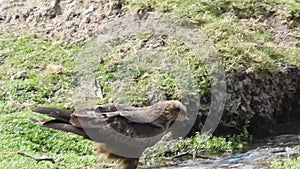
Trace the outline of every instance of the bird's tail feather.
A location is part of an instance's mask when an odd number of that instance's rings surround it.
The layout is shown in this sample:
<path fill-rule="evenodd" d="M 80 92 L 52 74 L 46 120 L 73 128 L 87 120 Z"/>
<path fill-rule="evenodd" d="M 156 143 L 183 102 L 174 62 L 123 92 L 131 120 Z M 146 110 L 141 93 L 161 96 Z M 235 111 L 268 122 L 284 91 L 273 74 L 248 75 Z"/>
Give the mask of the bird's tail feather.
<path fill-rule="evenodd" d="M 68 123 L 65 123 L 59 120 L 54 119 L 56 120 L 45 121 L 41 121 L 33 120 L 35 123 L 44 127 L 50 128 L 67 132 L 69 132 L 82 136 L 87 139 L 90 139 L 90 137 L 86 134 L 84 130 L 80 128 L 77 128 Z"/>
<path fill-rule="evenodd" d="M 55 118 L 56 119 L 66 123 L 69 123 L 70 118 L 72 111 L 70 110 L 63 110 L 54 108 L 42 107 L 35 107 L 37 108 L 32 108 L 32 111 L 42 114 L 44 114 Z"/>

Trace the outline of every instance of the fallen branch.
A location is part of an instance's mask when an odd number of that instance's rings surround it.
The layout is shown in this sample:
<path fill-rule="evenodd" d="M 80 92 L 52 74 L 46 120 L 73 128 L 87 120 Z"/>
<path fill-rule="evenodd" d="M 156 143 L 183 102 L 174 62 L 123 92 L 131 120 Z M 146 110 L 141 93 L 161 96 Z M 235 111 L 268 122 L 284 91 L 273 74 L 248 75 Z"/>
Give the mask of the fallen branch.
<path fill-rule="evenodd" d="M 56 160 L 50 157 L 35 157 L 31 155 L 23 153 L 24 152 L 18 152 L 16 153 L 22 156 L 28 157 L 34 159 L 37 163 L 41 161 L 49 161 L 53 163 L 54 164 L 63 160 L 63 158 L 60 158 L 56 159 Z"/>
<path fill-rule="evenodd" d="M 169 160 L 171 159 L 173 161 L 176 159 L 187 156 L 191 156 L 195 158 L 207 159 L 211 160 L 215 160 L 215 158 L 202 155 L 196 154 L 195 156 L 191 153 L 187 151 L 176 155 L 172 155 L 176 153 L 175 152 L 167 151 L 164 153 L 166 155 L 167 153 L 170 157 L 171 158 L 166 158 L 164 159 Z"/>
<path fill-rule="evenodd" d="M 179 158 L 185 156 L 193 156 L 193 154 L 189 152 L 185 152 L 177 155 L 174 155 L 173 158 Z M 195 155 L 195 159 L 196 158 L 208 159 L 215 160 L 215 158 L 202 155 Z"/>

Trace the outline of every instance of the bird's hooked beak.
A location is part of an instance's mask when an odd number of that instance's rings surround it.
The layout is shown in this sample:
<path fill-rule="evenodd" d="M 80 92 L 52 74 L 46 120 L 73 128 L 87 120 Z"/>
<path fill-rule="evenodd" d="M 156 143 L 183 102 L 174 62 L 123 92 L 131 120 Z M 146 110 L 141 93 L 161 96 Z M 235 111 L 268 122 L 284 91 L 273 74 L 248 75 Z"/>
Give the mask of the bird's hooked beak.
<path fill-rule="evenodd" d="M 180 107 L 180 111 L 177 118 L 178 121 L 184 121 L 189 119 L 187 115 L 187 110 L 185 106 L 183 105 L 181 106 Z"/>

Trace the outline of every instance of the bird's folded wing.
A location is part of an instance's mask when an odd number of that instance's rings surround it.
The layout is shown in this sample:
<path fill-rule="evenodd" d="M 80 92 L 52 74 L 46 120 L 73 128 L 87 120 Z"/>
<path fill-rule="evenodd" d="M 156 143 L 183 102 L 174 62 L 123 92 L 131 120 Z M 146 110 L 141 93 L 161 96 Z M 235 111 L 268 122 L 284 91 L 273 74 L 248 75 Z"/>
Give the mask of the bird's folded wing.
<path fill-rule="evenodd" d="M 107 124 L 107 122 L 106 122 L 110 117 L 106 115 L 109 113 L 104 113 L 100 112 L 90 109 L 82 109 L 75 111 L 72 115 L 71 113 L 70 122 L 73 126 L 80 128 L 94 128 L 103 126 Z M 110 115 L 111 113 L 115 114 L 115 112 L 109 112 Z M 115 116 L 118 114 L 114 115 Z"/>
<path fill-rule="evenodd" d="M 117 107 L 115 104 L 107 104 L 103 105 L 97 105 L 94 109 L 99 111 L 102 112 L 112 112 L 117 111 L 118 108 Z"/>
<path fill-rule="evenodd" d="M 62 110 L 54 108 L 44 108 L 46 107 L 34 108 L 32 109 L 33 111 L 53 117 L 57 120 L 64 123 L 68 123 L 74 127 L 81 129 L 88 128 L 99 128 L 109 125 L 107 124 L 115 120 L 115 124 L 119 122 L 120 118 L 124 117 L 126 120 L 122 122 L 129 123 L 148 123 L 157 127 L 161 127 L 161 125 L 156 124 L 157 120 L 161 115 L 164 109 L 159 106 L 153 106 L 146 108 L 136 108 L 126 105 L 122 105 L 109 104 L 105 105 L 100 105 L 93 108 L 85 109 L 80 109 L 73 112 L 69 110 Z M 54 124 L 56 125 L 60 126 L 62 125 Z"/>
<path fill-rule="evenodd" d="M 94 109 L 99 111 L 102 112 L 108 112 L 123 111 L 131 111 L 136 109 L 138 109 L 134 107 L 126 104 L 107 104 L 103 105 L 97 105 Z"/>
<path fill-rule="evenodd" d="M 117 111 L 120 115 L 133 122 L 140 123 L 150 123 L 154 121 L 159 118 L 162 113 L 163 110 L 159 108 L 152 107 L 147 109 L 143 109 L 132 111 Z"/>

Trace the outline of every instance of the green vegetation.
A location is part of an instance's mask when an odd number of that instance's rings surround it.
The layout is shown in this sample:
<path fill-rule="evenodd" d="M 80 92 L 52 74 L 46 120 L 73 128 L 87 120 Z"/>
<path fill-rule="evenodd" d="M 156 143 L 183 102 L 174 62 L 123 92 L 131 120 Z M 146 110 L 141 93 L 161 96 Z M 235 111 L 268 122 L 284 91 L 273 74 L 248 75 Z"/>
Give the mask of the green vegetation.
<path fill-rule="evenodd" d="M 128 102 L 136 106 L 143 106 L 147 101 L 146 93 L 152 91 L 159 90 L 165 94 L 168 100 L 174 99 L 179 100 L 184 97 L 196 94 L 197 91 L 203 94 L 209 93 L 209 82 L 207 78 L 207 73 L 200 58 L 192 51 L 184 45 L 184 43 L 176 39 L 169 38 L 165 38 L 165 43 L 162 49 L 164 50 L 151 48 L 149 49 L 141 47 L 141 43 L 150 43 L 156 41 L 158 37 L 148 34 L 138 34 L 135 36 L 114 44 L 112 50 L 102 57 L 102 63 L 99 67 L 99 77 L 101 77 L 100 81 L 106 95 L 102 103 L 109 101 Z M 124 47 L 128 47 L 125 52 L 124 51 Z M 135 51 L 140 51 L 140 53 Z"/>
<path fill-rule="evenodd" d="M 72 92 L 72 81 L 74 62 L 71 56 L 80 52 L 82 45 L 67 46 L 62 43 L 36 37 L 33 32 L 19 33 L 0 30 L 0 117 L 0 168 L 78 168 L 87 166 L 94 168 L 96 159 L 92 154 L 92 143 L 77 136 L 36 126 L 30 119 L 42 119 L 46 117 L 34 114 L 27 108 L 34 105 L 67 108 L 73 108 L 71 100 Z M 223 64 L 228 69 L 236 69 L 243 67 L 254 70 L 267 69 L 275 70 L 274 61 L 279 61 L 300 66 L 300 45 L 299 41 L 300 35 L 299 23 L 300 13 L 300 3 L 292 0 L 265 0 L 261 1 L 247 0 L 216 0 L 212 1 L 204 0 L 168 0 L 164 1 L 152 0 L 148 1 L 138 0 L 128 0 L 128 7 L 133 10 L 169 12 L 184 20 L 191 21 L 213 42 Z M 129 99 L 135 106 L 142 106 L 146 101 L 146 93 L 158 88 L 167 94 L 168 99 L 180 99 L 185 91 L 178 84 L 178 79 L 164 71 L 151 68 L 151 64 L 147 67 L 119 67 L 121 58 L 119 54 L 122 44 L 118 44 L 103 60 L 98 68 L 98 72 L 105 97 L 103 103 L 119 99 L 111 86 L 116 76 L 120 77 L 125 72 L 124 77 L 132 77 L 131 81 L 125 86 L 126 94 L 122 99 Z M 199 134 L 192 138 L 169 144 L 160 143 L 146 152 L 141 162 L 145 163 L 150 161 L 148 157 L 154 154 L 159 162 L 159 155 L 166 150 L 166 146 L 176 152 L 190 151 L 196 148 L 212 153 L 227 151 L 230 152 L 242 149 L 248 144 L 244 141 L 250 136 L 246 133 L 245 135 L 227 138 L 208 137 L 205 142 L 199 142 Z M 183 64 L 189 63 L 190 68 L 195 74 L 195 78 L 198 82 L 197 90 L 204 95 L 210 92 L 207 73 L 203 67 L 201 60 L 197 60 L 179 41 L 171 39 L 167 41 L 166 52 L 183 56 Z M 55 164 L 45 161 L 37 163 L 32 159 L 18 155 L 17 152 L 23 152 L 38 157 L 46 155 L 56 159 L 63 158 L 64 160 Z M 272 167 L 276 168 L 299 168 L 299 159 L 283 163 L 279 162 Z M 149 34 L 139 34 L 130 41 L 137 43 L 149 39 Z M 19 79 L 11 79 L 12 76 L 23 70 L 27 71 L 25 75 Z M 131 47 L 128 52 L 138 49 L 139 45 Z M 267 17 L 273 25 L 263 22 Z M 185 73 L 180 76 L 184 79 Z M 284 25 L 279 27 L 277 23 Z"/>
<path fill-rule="evenodd" d="M 92 143 L 80 137 L 62 132 L 58 132 L 51 129 L 46 129 L 36 125 L 29 119 L 46 119 L 27 110 L 22 108 L 32 105 L 40 105 L 66 108 L 70 107 L 70 98 L 71 82 L 72 78 L 71 71 L 73 64 L 69 57 L 70 55 L 78 52 L 80 47 L 76 46 L 66 47 L 60 44 L 56 44 L 49 40 L 38 39 L 29 34 L 12 36 L 12 33 L 8 33 L 0 32 L 1 67 L 0 78 L 0 96 L 1 94 L 0 109 L 1 114 L 0 123 L 1 138 L 0 151 L 0 168 L 77 168 L 87 166 L 94 167 L 96 159 L 92 154 Z M 62 161 L 55 164 L 47 161 L 37 162 L 30 158 L 18 155 L 17 152 L 22 152 L 37 157 L 49 156 L 54 159 L 62 158 Z M 26 74 L 20 79 L 11 79 L 11 77 L 22 70 L 26 70 Z"/>
<path fill-rule="evenodd" d="M 296 169 L 300 168 L 300 157 L 291 157 L 287 160 L 278 160 L 274 163 L 273 164 L 272 166 L 271 164 L 271 169 L 283 169 L 281 168 L 288 169 Z M 295 147 L 299 150 L 300 150 L 300 146 Z"/>
<path fill-rule="evenodd" d="M 294 159 L 282 162 L 277 161 L 276 163 L 271 166 L 271 169 L 284 169 L 282 168 L 287 169 L 296 169 L 300 168 L 300 159 L 298 158 L 299 159 Z"/>
<path fill-rule="evenodd" d="M 243 1 L 237 0 L 216 0 L 212 1 L 204 0 L 197 1 L 193 0 L 182 1 L 178 0 L 169 0 L 165 1 L 151 0 L 147 1 L 139 0 L 128 0 L 130 7 L 146 11 L 158 11 L 171 13 L 185 20 L 188 20 L 199 26 L 201 30 L 214 44 L 223 63 L 227 69 L 234 69 L 242 67 L 252 68 L 254 70 L 267 68 L 268 69 L 274 69 L 274 60 L 296 65 L 300 65 L 299 34 L 299 26 L 300 4 L 293 0 L 289 1 L 285 0 L 269 0 L 259 1 L 247 0 Z M 267 18 L 268 22 L 264 23 Z"/>
<path fill-rule="evenodd" d="M 146 149 L 140 161 L 141 163 L 154 166 L 158 163 L 161 165 L 168 165 L 168 161 L 165 160 L 167 156 L 174 156 L 182 154 L 190 154 L 182 158 L 186 159 L 191 159 L 197 160 L 200 151 L 205 151 L 205 156 L 209 158 L 213 158 L 225 152 L 231 153 L 245 149 L 247 147 L 250 136 L 246 133 L 238 135 L 225 137 L 206 136 L 196 133 L 196 135 L 190 138 L 176 140 L 166 141 L 163 140 L 158 143 L 152 147 Z"/>

